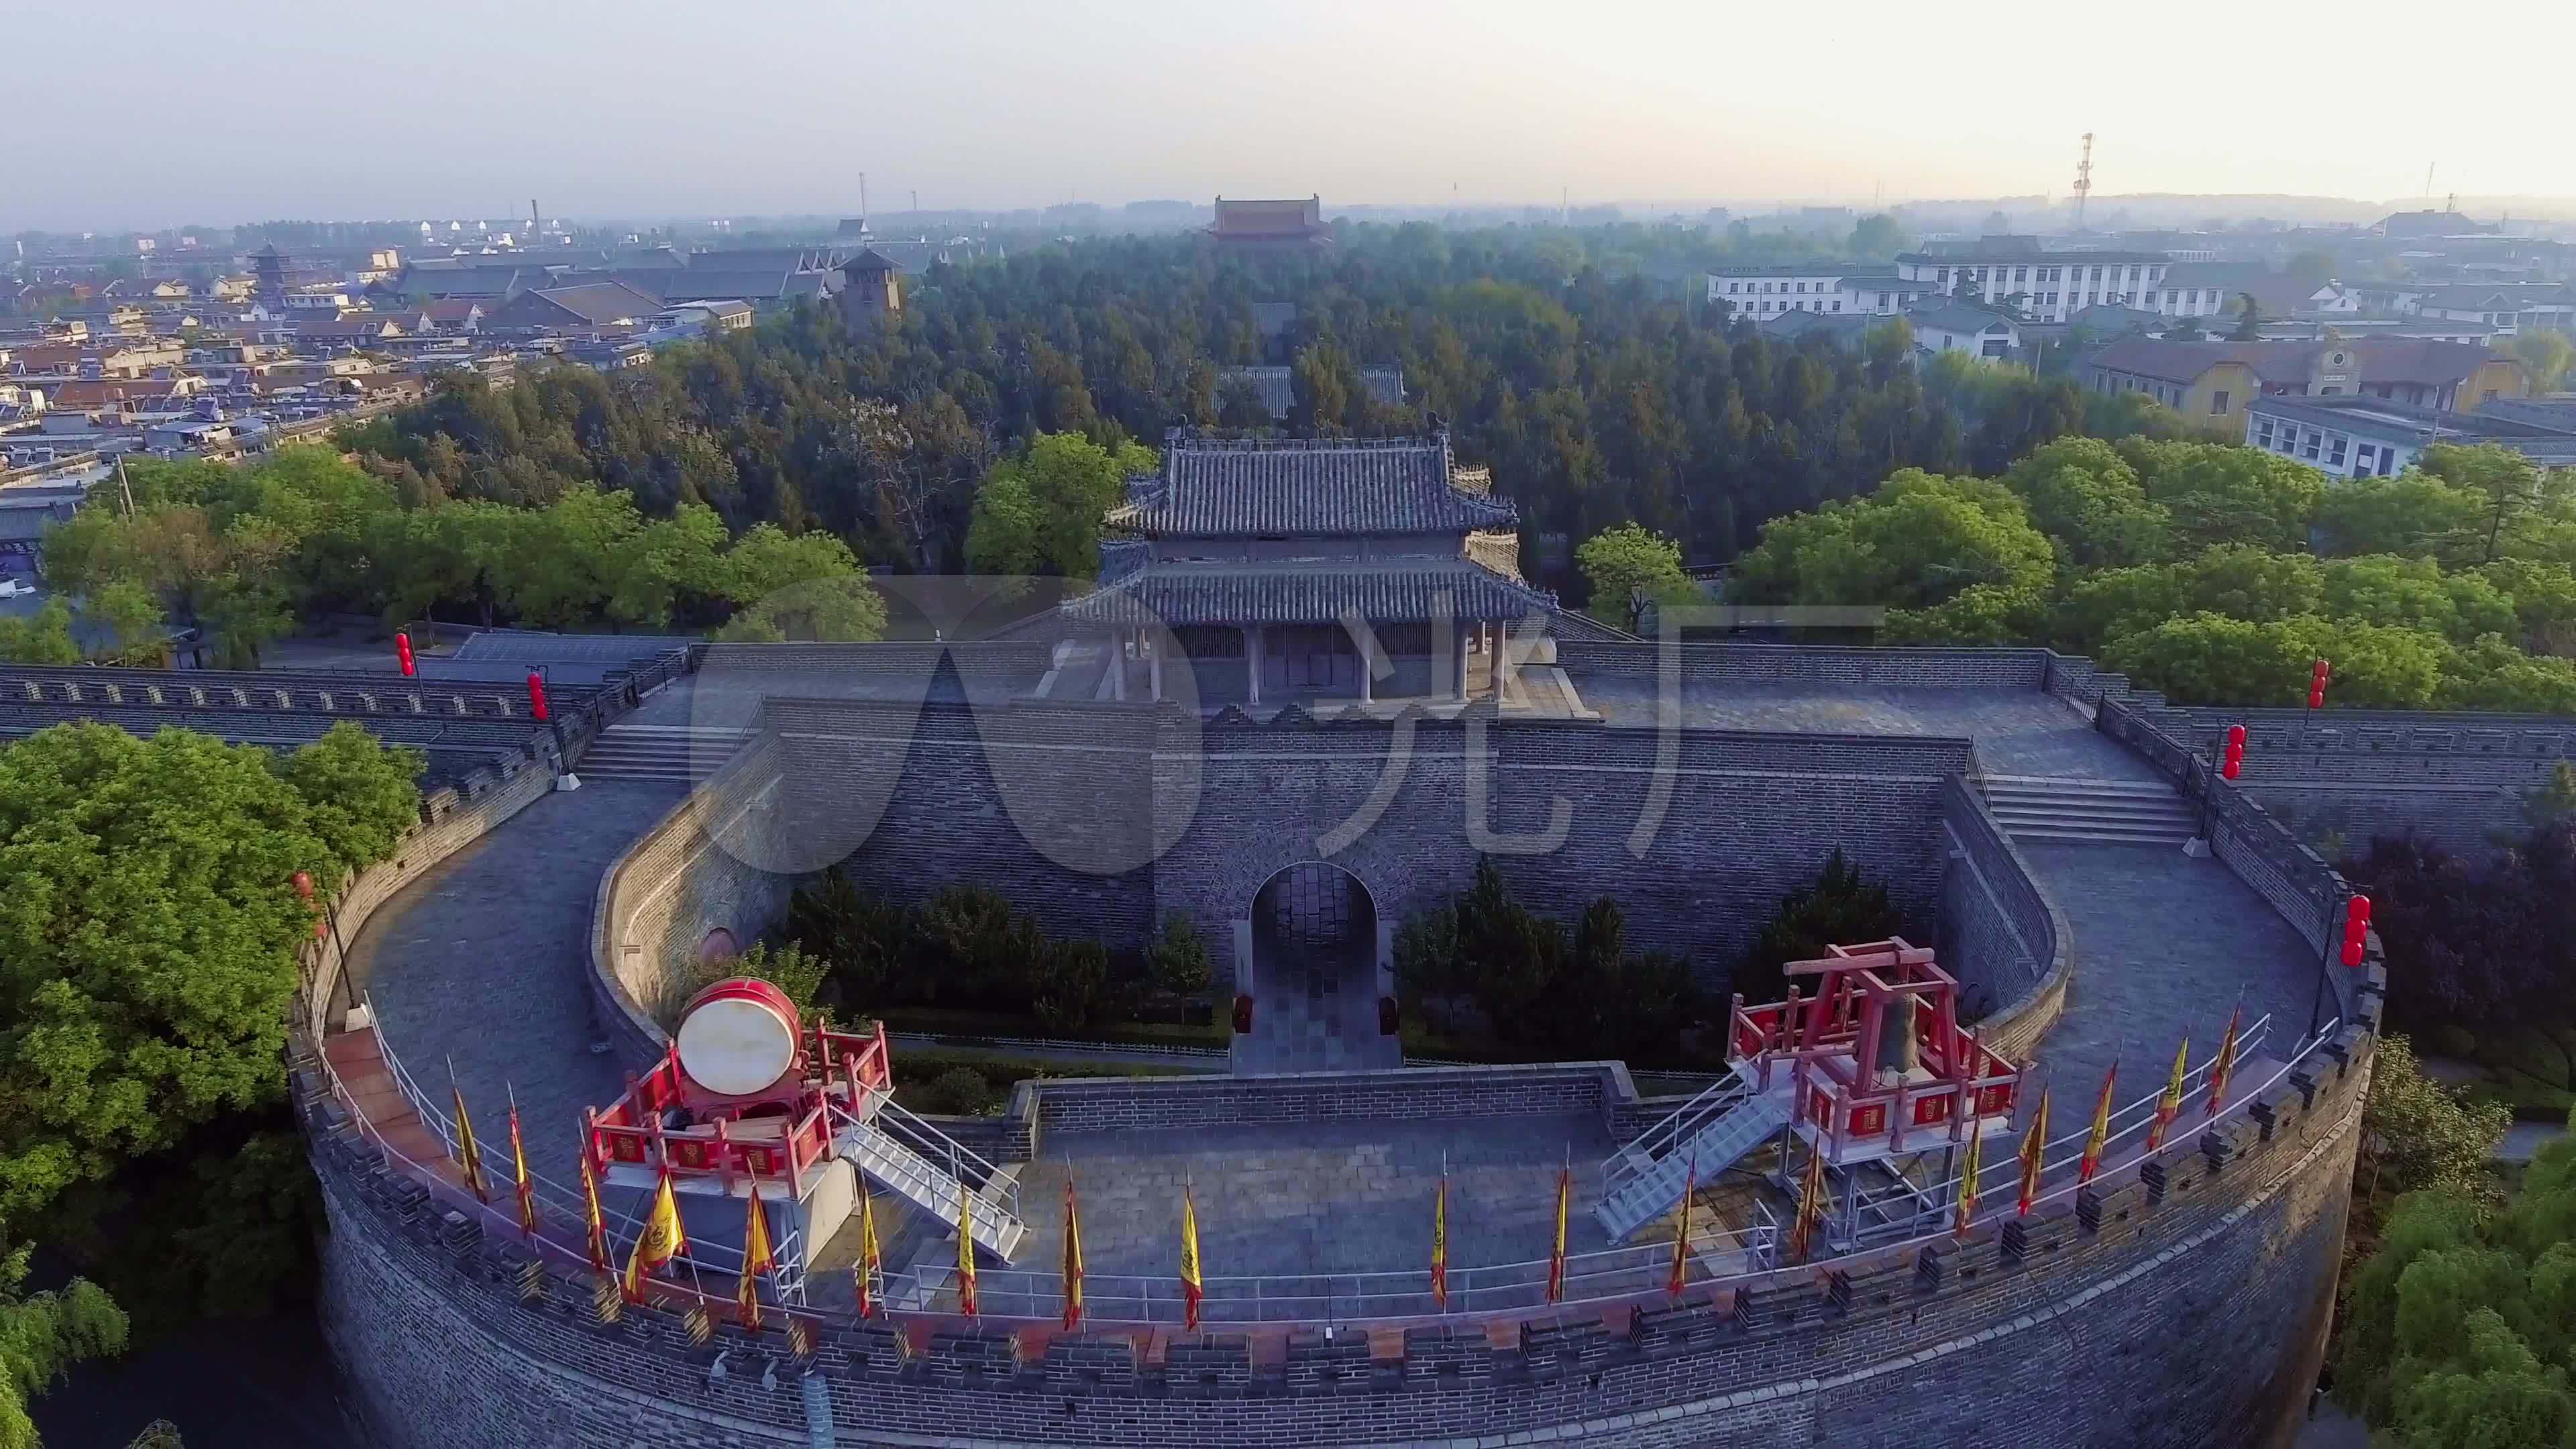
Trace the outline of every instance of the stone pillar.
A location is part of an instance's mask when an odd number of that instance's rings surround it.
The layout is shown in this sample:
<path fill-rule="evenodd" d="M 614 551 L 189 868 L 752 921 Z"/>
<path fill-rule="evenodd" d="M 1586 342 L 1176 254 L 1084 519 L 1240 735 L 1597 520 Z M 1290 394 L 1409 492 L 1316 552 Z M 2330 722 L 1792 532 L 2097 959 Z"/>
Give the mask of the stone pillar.
<path fill-rule="evenodd" d="M 1457 630 L 1456 638 L 1457 670 L 1455 683 L 1457 700 L 1462 703 L 1467 701 L 1470 659 L 1468 649 L 1470 626 L 1461 625 Z"/>
<path fill-rule="evenodd" d="M 1373 702 L 1373 665 L 1377 657 L 1373 637 L 1358 640 L 1358 680 L 1359 700 L 1364 705 Z"/>
<path fill-rule="evenodd" d="M 1127 699 L 1126 630 L 1114 631 L 1110 642 L 1113 700 L 1123 702 Z"/>
<path fill-rule="evenodd" d="M 1162 645 L 1163 637 L 1152 635 L 1152 630 L 1140 631 L 1140 637 L 1150 643 L 1149 670 L 1150 698 L 1155 702 L 1160 702 L 1163 697 L 1162 682 L 1163 678 Z"/>
<path fill-rule="evenodd" d="M 1495 639 L 1491 663 L 1491 670 L 1494 692 L 1498 701 L 1511 677 L 1509 669 L 1509 621 L 1500 621 L 1495 626 Z"/>
<path fill-rule="evenodd" d="M 1249 694 L 1248 703 L 1256 707 L 1260 702 L 1260 677 L 1262 669 L 1262 627 L 1256 624 L 1246 627 L 1246 639 L 1247 678 Z"/>

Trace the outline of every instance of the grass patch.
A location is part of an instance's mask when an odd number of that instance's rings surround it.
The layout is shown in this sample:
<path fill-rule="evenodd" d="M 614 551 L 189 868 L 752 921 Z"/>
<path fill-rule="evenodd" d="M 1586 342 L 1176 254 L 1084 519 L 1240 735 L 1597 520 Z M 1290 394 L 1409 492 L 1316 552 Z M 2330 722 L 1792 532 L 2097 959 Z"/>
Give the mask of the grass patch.
<path fill-rule="evenodd" d="M 931 1115 L 997 1115 L 1005 1108 L 1012 1087 L 1021 1080 L 1087 1077 L 1192 1076 L 1186 1069 L 1162 1065 L 1107 1063 L 1064 1063 L 998 1055 L 898 1050 L 892 1053 L 893 1078 L 898 1102 L 908 1110 Z"/>

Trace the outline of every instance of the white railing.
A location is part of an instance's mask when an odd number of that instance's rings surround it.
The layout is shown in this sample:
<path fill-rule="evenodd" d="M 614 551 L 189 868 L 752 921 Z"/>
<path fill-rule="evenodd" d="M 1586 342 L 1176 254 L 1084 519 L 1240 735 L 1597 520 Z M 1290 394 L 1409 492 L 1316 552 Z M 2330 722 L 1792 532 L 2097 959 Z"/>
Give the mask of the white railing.
<path fill-rule="evenodd" d="M 1555 1305 L 1547 1303 L 1548 1259 L 1448 1267 L 1445 1306 L 1431 1293 L 1428 1267 L 1394 1271 L 1204 1277 L 1200 1322 L 1212 1325 L 1340 1326 L 1401 1320 L 1433 1321 L 1594 1306 L 1656 1297 L 1668 1286 L 1672 1249 L 1669 1240 L 1567 1255 L 1562 1293 Z M 1689 1288 L 1752 1280 L 1781 1267 L 1784 1227 L 1758 1208 L 1754 1222 L 1744 1229 L 1703 1228 L 1691 1236 Z M 2205 1094 L 2215 1055 L 2187 1067 L 2173 1134 L 2152 1156 L 2159 1159 L 2185 1151 L 2198 1133 L 2241 1112 L 2341 1029 L 2339 1018 L 2299 1041 L 2288 1057 L 2257 1082 L 2235 1084 L 2216 1114 L 2205 1111 Z M 1177 1325 L 1184 1320 L 1182 1287 L 1176 1276 L 1085 1273 L 1085 1316 L 1095 1324 Z M 990 1266 L 977 1271 L 979 1317 L 1052 1320 L 1063 1308 L 1063 1278 L 1058 1272 Z M 876 1299 L 900 1311 L 953 1313 L 957 1268 L 944 1260 L 879 1274 Z M 2090 1122 L 2090 1094 L 2069 1116 L 2076 1130 L 2046 1140 L 2036 1208 L 2071 1199 Z M 2165 1077 L 2152 1073 L 2153 1090 L 2114 1109 L 2097 1181 L 2152 1160 L 2146 1152 L 2123 1156 L 2126 1145 L 2150 1129 Z M 1999 1137 L 1979 1174 L 1979 1226 L 2016 1215 L 2019 1168 L 2013 1147 Z M 439 1170 L 412 1163 L 368 1127 L 368 1134 L 458 1208 L 484 1214 L 486 1232 L 517 1233 L 506 1181 L 495 1181 L 497 1204 L 479 1204 Z M 920 1124 L 955 1155 L 932 1158 L 984 1176 L 987 1197 L 1017 1210 L 1016 1184 L 979 1156 Z M 1921 1191 L 1947 1208 L 1939 1229 L 1868 1247 L 1873 1254 L 1951 1240 L 1959 1179 L 1955 1174 Z M 585 1251 L 550 1241 L 553 1233 L 582 1223 L 580 1208 L 554 1209 L 560 1190 L 539 1178 L 549 1256 L 586 1265 Z M 451 1126 L 387 1050 L 384 1060 L 403 1093 L 453 1155 Z M 740 1251 L 691 1240 L 706 1269 L 729 1276 L 739 1267 Z M 2238 1062 L 2255 1055 L 2271 1030 L 2268 1014 L 2240 1034 Z M 636 1215 L 620 1214 L 610 1231 L 621 1255 L 633 1240 Z M 996 1181 L 1012 1184 L 1007 1198 L 988 1192 Z M 348 1095 L 333 1073 L 334 1092 Z"/>
<path fill-rule="evenodd" d="M 351 1106 L 351 1116 L 386 1154 L 408 1166 L 451 1206 L 484 1216 L 484 1231 L 519 1238 L 585 1268 L 589 1267 L 586 1205 L 578 1184 L 567 1186 L 531 1169 L 529 1179 L 541 1226 L 532 1240 L 517 1221 L 515 1172 L 509 1154 L 506 1115 L 477 1129 L 477 1149 L 489 1203 L 446 1176 L 457 1164 L 458 1140 L 452 1115 L 422 1089 L 387 1043 L 371 1000 L 362 996 L 381 1058 L 392 1081 L 425 1128 L 440 1143 L 445 1160 L 435 1165 L 418 1163 L 392 1145 L 359 1111 L 324 1052 L 322 1062 L 336 1096 Z M 640 1234 L 650 1197 L 639 1196 L 624 1207 L 612 1209 L 603 1183 L 602 1216 L 607 1229 L 612 1265 L 622 1265 Z M 772 1239 L 779 1268 L 772 1278 L 781 1302 L 802 1304 L 804 1292 L 802 1244 L 792 1220 Z M 740 1275 L 743 1248 L 687 1234 L 684 1260 L 692 1269 L 732 1279 Z M 683 1195 L 680 1204 L 684 1230 L 694 1195 Z"/>
<path fill-rule="evenodd" d="M 1604 1160 L 1602 1195 L 1605 1199 L 1616 1195 L 1660 1160 L 1758 1092 L 1750 1080 L 1741 1074 L 1721 1079 Z"/>
<path fill-rule="evenodd" d="M 1017 1175 L 1008 1173 L 894 1102 L 890 1092 L 879 1095 L 872 1119 L 863 1124 L 887 1135 L 957 1181 L 973 1186 L 979 1199 L 996 1204 L 1016 1217 L 1020 1216 Z M 835 1104 L 827 1108 L 834 1120 L 843 1123 L 859 1122 Z"/>

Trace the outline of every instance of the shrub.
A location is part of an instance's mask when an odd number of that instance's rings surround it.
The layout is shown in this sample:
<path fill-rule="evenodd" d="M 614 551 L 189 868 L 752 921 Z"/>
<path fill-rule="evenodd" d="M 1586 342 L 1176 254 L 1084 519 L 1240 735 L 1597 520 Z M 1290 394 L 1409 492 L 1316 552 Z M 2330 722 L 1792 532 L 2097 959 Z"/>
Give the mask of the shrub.
<path fill-rule="evenodd" d="M 1153 982 L 1162 989 L 1184 996 L 1197 996 L 1208 989 L 1214 976 L 1208 948 L 1186 915 L 1175 911 L 1167 915 L 1149 949 L 1148 958 Z"/>
<path fill-rule="evenodd" d="M 1110 992 L 1108 951 L 1096 940 L 1056 941 L 1043 945 L 1032 959 L 1036 969 L 1031 973 L 1029 1007 L 1041 1025 L 1052 1030 L 1080 1029 L 1105 1015 Z"/>
<path fill-rule="evenodd" d="M 1000 1103 L 1000 1096 L 983 1073 L 971 1067 L 961 1065 L 946 1069 L 925 1084 L 907 1093 L 909 1109 L 925 1114 L 970 1116 L 990 1114 Z"/>
<path fill-rule="evenodd" d="M 1881 940 L 1898 933 L 1903 919 L 1883 886 L 1868 882 L 1837 847 L 1813 884 L 1789 893 L 1732 974 L 1730 989 L 1755 1005 L 1785 999 L 1789 980 L 1782 969 L 1788 962 L 1821 958 L 1827 946 Z"/>

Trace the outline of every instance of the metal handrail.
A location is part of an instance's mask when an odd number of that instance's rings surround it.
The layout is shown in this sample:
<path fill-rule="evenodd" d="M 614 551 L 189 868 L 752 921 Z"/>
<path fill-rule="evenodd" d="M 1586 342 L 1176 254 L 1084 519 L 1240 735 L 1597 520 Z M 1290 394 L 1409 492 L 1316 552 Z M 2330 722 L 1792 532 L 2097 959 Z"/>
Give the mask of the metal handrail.
<path fill-rule="evenodd" d="M 880 1095 L 872 1121 L 862 1123 L 885 1133 L 938 1166 L 943 1156 L 949 1176 L 974 1188 L 980 1198 L 1004 1208 L 1015 1217 L 1020 1216 L 1016 1175 L 1003 1173 L 1000 1168 L 894 1102 L 891 1093 Z M 836 1105 L 830 1109 L 848 1120 L 860 1121 Z"/>
<path fill-rule="evenodd" d="M 1430 1292 L 1428 1269 L 1298 1275 L 1218 1275 L 1203 1278 L 1202 1323 L 1325 1326 L 1583 1307 L 1660 1298 L 1667 1282 L 1673 1252 L 1668 1241 L 1567 1255 L 1563 1294 L 1553 1306 L 1546 1302 L 1547 1260 L 1449 1267 L 1445 1307 Z M 1085 1313 L 1094 1324 L 1166 1325 L 1182 1322 L 1182 1294 L 1177 1277 L 1095 1273 L 1085 1273 Z M 1062 1304 L 1061 1274 L 995 1266 L 976 1273 L 981 1317 L 998 1320 L 1053 1318 Z M 1758 1220 L 1746 1229 L 1703 1229 L 1690 1238 L 1691 1262 L 1737 1254 L 1744 1268 L 1692 1279 L 1694 1290 L 1746 1281 L 1777 1271 L 1780 1225 Z M 903 1310 L 935 1311 L 934 1300 L 955 1290 L 956 1268 L 939 1262 L 882 1274 L 882 1301 Z M 2341 1029 L 2339 1018 L 2302 1040 L 2287 1060 L 2213 1114 L 2189 1125 L 2198 1132 L 2243 1112 Z M 2109 1146 L 2146 1129 L 2162 1085 L 2113 1113 L 2113 1120 L 2139 1117 L 2108 1135 L 2104 1171 L 2126 1170 L 2185 1149 L 2190 1131 L 2126 1162 L 2112 1164 Z M 517 1232 L 505 1205 L 479 1204 L 438 1171 L 420 1169 L 368 1126 L 368 1134 L 434 1185 L 441 1198 Z M 1994 1204 L 1976 1217 L 1979 1225 L 2018 1215 L 2017 1199 L 1982 1197 L 1990 1177 L 2015 1181 L 2019 1164 L 2007 1153 L 1979 1174 L 1981 1200 Z M 2090 1135 L 2087 1129 L 2050 1139 L 2043 1148 L 2042 1184 L 2080 1160 L 2080 1150 L 2049 1160 L 2047 1152 Z M 1873 1255 L 1949 1241 L 1955 1225 L 1871 1246 Z M 2034 1207 L 2060 1202 L 2084 1186 L 2070 1175 L 2034 1195 Z M 2268 1014 L 2239 1036 L 2240 1059 L 2267 1039 Z M 2213 1058 L 2185 1070 L 2185 1095 L 2204 1089 Z M 587 1266 L 586 1254 L 545 1241 L 550 1256 Z M 1923 1192 L 1955 1204 L 1954 1176 Z M 387 1059 L 418 1110 L 417 1089 L 388 1052 Z M 798 1308 L 805 1317 L 837 1322 L 846 1315 Z M 722 1301 L 682 1285 L 658 1284 L 659 1288 Z M 444 1117 L 433 1109 L 421 1115 L 445 1129 Z M 961 1147 L 959 1161 L 983 1161 Z M 333 1072 L 334 1089 L 347 1095 Z"/>
<path fill-rule="evenodd" d="M 361 995 L 383 1060 L 396 1087 L 422 1123 L 440 1142 L 448 1163 L 456 1161 L 457 1139 L 452 1117 L 425 1094 L 387 1042 L 369 996 Z M 531 1195 L 540 1208 L 541 1236 L 559 1224 L 564 1228 L 586 1223 L 586 1204 L 578 1188 L 565 1186 L 530 1168 Z M 731 1276 L 739 1275 L 743 1259 L 742 1248 L 685 1234 L 686 1254 L 694 1264 Z M 602 1213 L 614 1261 L 641 1236 L 644 1212 L 635 1204 L 612 1210 L 603 1196 Z M 799 1232 L 792 1222 L 774 1240 L 774 1253 L 782 1264 L 802 1260 Z M 515 1177 L 491 1171 L 491 1144 L 478 1136 L 478 1151 L 484 1158 L 486 1179 L 504 1199 L 515 1192 Z M 497 1215 L 511 1233 L 520 1233 L 513 1206 L 506 1212 L 460 1188 L 464 1200 Z M 353 1104 L 352 1117 L 364 1121 L 325 1054 L 322 1061 L 337 1095 Z M 370 1122 L 365 1133 L 391 1155 L 412 1161 L 390 1145 Z M 801 1295 L 801 1274 L 778 1276 L 783 1297 L 792 1279 Z M 587 1267 L 587 1240 L 569 1254 Z M 427 1175 L 443 1183 L 444 1176 L 434 1171 Z"/>
<path fill-rule="evenodd" d="M 1739 1073 L 1713 1084 L 1629 1143 L 1603 1160 L 1604 1194 L 1613 1193 L 1644 1174 L 1672 1150 L 1756 1094 L 1751 1080 Z"/>

